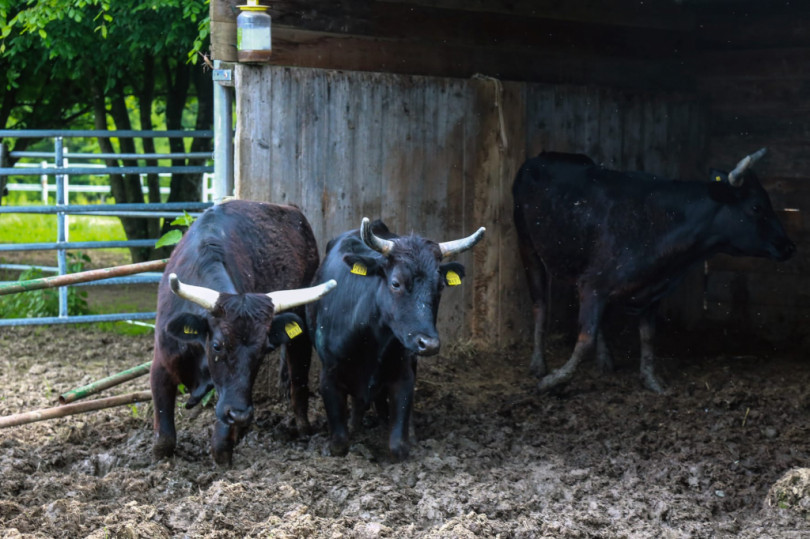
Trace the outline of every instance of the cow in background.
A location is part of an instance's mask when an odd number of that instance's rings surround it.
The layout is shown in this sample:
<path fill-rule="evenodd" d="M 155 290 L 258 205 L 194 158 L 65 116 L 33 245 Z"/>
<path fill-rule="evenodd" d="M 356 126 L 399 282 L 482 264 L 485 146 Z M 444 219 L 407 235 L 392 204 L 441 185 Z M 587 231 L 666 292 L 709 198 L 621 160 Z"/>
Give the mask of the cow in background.
<path fill-rule="evenodd" d="M 414 235 L 397 237 L 380 221 L 371 222 L 365 217 L 359 230 L 349 231 L 330 241 L 322 264 L 314 278 L 316 283 L 334 279 L 341 283 L 340 290 L 308 305 L 306 311 L 311 338 L 321 360 L 320 388 L 329 424 L 331 454 L 341 456 L 348 452 L 347 397 L 351 397 L 351 424 L 353 430 L 359 429 L 365 411 L 373 402 L 381 419 L 389 421 L 389 452 L 395 460 L 405 460 L 409 451 L 409 422 L 413 401 L 417 357 L 438 354 L 441 342 L 435 324 L 442 291 L 447 286 L 459 285 L 464 276 L 464 267 L 457 262 L 442 263 L 444 259 L 471 248 L 484 236 L 484 227 L 465 239 L 439 243 Z"/>
<path fill-rule="evenodd" d="M 151 383 L 154 405 L 154 430 L 153 457 L 160 458 L 172 455 L 176 444 L 174 410 L 178 384 L 184 384 L 190 393 L 186 408 L 194 407 L 211 388 L 217 389 L 216 421 L 211 442 L 212 457 L 219 464 L 230 464 L 233 449 L 253 419 L 252 388 L 261 361 L 273 349 L 282 345 L 282 369 L 286 366 L 292 405 L 299 430 L 309 431 L 307 379 L 311 357 L 311 346 L 302 317 L 303 311 L 282 313 L 315 300 L 336 286 L 332 280 L 317 287 L 303 289 L 311 282 L 319 261 L 316 242 L 309 223 L 296 207 L 234 200 L 212 207 L 193 223 L 173 252 L 159 286 Z"/>
<path fill-rule="evenodd" d="M 523 163 L 513 183 L 514 220 L 534 311 L 534 345 L 530 370 L 541 379 L 539 387 L 544 391 L 569 382 L 583 357 L 596 348 L 598 363 L 604 368 L 612 368 L 600 327 L 605 305 L 616 301 L 640 315 L 641 377 L 645 387 L 659 393 L 664 387 L 655 373 L 653 342 L 655 314 L 660 301 L 681 281 L 689 268 L 718 253 L 786 260 L 795 252 L 795 244 L 788 238 L 751 166 L 766 153 L 765 148 L 742 159 L 730 173 L 715 174 L 712 182 L 664 180 L 642 172 L 618 172 L 601 167 L 582 154 L 543 153 Z M 560 369 L 548 375 L 543 349 L 549 278 L 576 283 L 579 295 L 579 336 L 571 357 Z"/>

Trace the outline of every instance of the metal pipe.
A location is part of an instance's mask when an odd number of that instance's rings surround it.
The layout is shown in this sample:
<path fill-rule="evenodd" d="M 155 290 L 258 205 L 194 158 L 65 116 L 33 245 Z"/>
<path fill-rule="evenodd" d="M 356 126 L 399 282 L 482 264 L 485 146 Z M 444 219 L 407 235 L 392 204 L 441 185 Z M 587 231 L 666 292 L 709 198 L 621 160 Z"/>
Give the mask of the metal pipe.
<path fill-rule="evenodd" d="M 66 152 L 65 157 L 69 159 L 153 159 L 213 159 L 212 152 L 159 153 L 80 153 Z M 14 151 L 9 154 L 14 158 L 49 158 L 52 154 L 49 152 L 25 151 Z"/>
<path fill-rule="evenodd" d="M 67 177 L 58 173 L 55 177 L 56 185 L 56 203 L 57 207 L 64 207 L 67 203 Z M 64 244 L 68 242 L 68 218 L 64 212 L 57 212 L 57 243 Z M 58 317 L 63 318 L 68 317 L 68 289 L 65 287 L 58 290 Z M 63 168 L 64 162 L 63 152 L 64 150 L 62 137 L 56 137 L 54 143 L 55 154 L 54 157 L 55 168 L 58 170 Z M 65 248 L 59 248 L 57 251 L 57 265 L 60 277 L 67 275 L 67 254 Z"/>
<path fill-rule="evenodd" d="M 120 174 L 148 174 L 171 173 L 189 174 L 198 173 L 209 173 L 214 171 L 214 166 L 114 166 L 112 167 L 107 166 L 98 168 L 82 167 L 73 167 L 61 173 L 68 175 L 97 175 Z M 28 168 L 8 167 L 0 168 L 0 175 L 19 176 L 31 176 L 47 174 L 53 174 L 55 169 L 48 167 Z"/>
<path fill-rule="evenodd" d="M 58 398 L 60 404 L 64 405 L 123 383 L 146 374 L 149 372 L 152 362 L 150 361 L 140 365 L 91 383 L 61 394 Z"/>
<path fill-rule="evenodd" d="M 55 250 L 61 248 L 70 250 L 112 248 L 143 247 L 154 247 L 157 240 L 153 239 L 146 240 L 132 240 L 80 242 L 67 242 L 63 243 L 57 242 L 33 243 L 29 244 L 0 244 L 0 252 L 17 251 L 44 250 Z"/>
<path fill-rule="evenodd" d="M 96 211 L 169 211 L 173 210 L 184 211 L 201 211 L 210 207 L 214 204 L 210 202 L 175 202 L 173 203 L 123 203 L 119 204 L 73 205 L 57 206 L 53 205 L 35 206 L 0 207 L 0 214 L 5 213 L 52 213 L 63 212 L 71 214 L 76 212 L 85 213 Z"/>
<path fill-rule="evenodd" d="M 73 415 L 122 405 L 148 401 L 152 400 L 151 390 L 139 392 L 78 403 L 11 415 L 0 418 L 0 428 L 4 428 Z"/>
<path fill-rule="evenodd" d="M 112 216 L 117 216 L 145 218 L 173 218 L 184 215 L 183 213 L 175 212 L 146 212 L 124 211 L 117 212 L 113 211 L 103 211 L 99 212 L 89 211 L 84 212 L 70 212 L 71 215 L 77 215 Z M 186 212 L 193 217 L 199 217 L 202 213 L 194 212 Z"/>
<path fill-rule="evenodd" d="M 0 319 L 0 327 L 5 326 L 49 325 L 67 324 L 74 323 L 91 323 L 121 321 L 140 320 L 155 320 L 156 312 L 142 312 L 140 313 L 123 313 L 100 315 L 91 315 L 69 316 L 65 318 L 55 317 L 30 318 L 14 319 Z"/>
<path fill-rule="evenodd" d="M 99 280 L 114 277 L 164 269 L 169 259 L 156 260 L 114 267 L 91 270 L 69 274 L 21 281 L 7 285 L 0 285 L 0 295 L 10 294 L 46 288 L 64 287 L 73 284 Z"/>
<path fill-rule="evenodd" d="M 45 138 L 58 136 L 67 138 L 86 137 L 111 138 L 210 138 L 214 135 L 212 130 L 172 130 L 158 131 L 118 130 L 114 131 L 102 130 L 73 130 L 57 129 L 53 130 L 45 129 L 18 130 L 12 129 L 1 129 L 0 137 L 7 138 Z"/>
<path fill-rule="evenodd" d="M 233 195 L 234 189 L 233 142 L 233 95 L 231 90 L 218 82 L 213 80 L 214 90 L 214 190 L 213 198 L 215 202 L 219 203 L 227 196 Z M 221 61 L 215 60 L 215 69 L 220 69 Z"/>

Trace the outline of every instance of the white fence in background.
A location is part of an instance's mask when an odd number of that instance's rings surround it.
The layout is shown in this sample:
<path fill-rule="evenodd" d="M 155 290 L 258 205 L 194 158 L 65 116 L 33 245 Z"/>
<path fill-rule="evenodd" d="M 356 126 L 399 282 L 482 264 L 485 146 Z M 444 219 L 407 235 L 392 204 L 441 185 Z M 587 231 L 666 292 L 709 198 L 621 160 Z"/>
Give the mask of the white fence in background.
<path fill-rule="evenodd" d="M 56 194 L 57 188 L 54 176 L 41 175 L 39 183 L 8 183 L 6 186 L 9 192 L 15 191 L 22 192 L 39 192 L 42 204 L 48 204 L 50 194 Z M 69 184 L 68 189 L 69 193 L 92 193 L 102 195 L 102 201 L 104 196 L 110 194 L 111 189 L 110 185 L 85 185 Z M 200 202 L 213 202 L 214 190 L 213 185 L 214 177 L 212 173 L 204 173 L 200 196 Z M 55 168 L 53 163 L 43 162 L 39 164 L 31 163 L 17 163 L 16 168 Z M 148 194 L 146 183 L 146 174 L 139 174 L 143 193 Z M 168 195 L 170 191 L 169 186 L 160 188 L 161 195 Z M 105 167 L 103 165 L 83 164 L 83 168 Z M 171 173 L 161 173 L 160 177 L 171 178 Z M 66 161 L 64 167 L 69 166 Z M 49 179 L 54 180 L 50 184 Z"/>

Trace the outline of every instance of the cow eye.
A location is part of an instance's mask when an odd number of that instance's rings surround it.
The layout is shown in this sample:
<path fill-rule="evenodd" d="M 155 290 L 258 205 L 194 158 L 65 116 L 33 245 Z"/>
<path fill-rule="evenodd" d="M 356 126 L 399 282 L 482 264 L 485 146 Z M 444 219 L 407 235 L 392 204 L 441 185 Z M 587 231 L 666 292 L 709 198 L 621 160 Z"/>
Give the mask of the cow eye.
<path fill-rule="evenodd" d="M 222 352 L 223 348 L 222 344 L 218 341 L 213 341 L 211 347 L 212 345 L 212 350 L 217 353 Z"/>
<path fill-rule="evenodd" d="M 400 290 L 401 286 L 400 282 L 397 280 L 392 280 L 391 283 L 391 288 L 396 291 Z"/>
<path fill-rule="evenodd" d="M 755 204 L 752 208 L 752 212 L 755 214 L 757 214 L 761 213 L 761 208 L 760 206 Z"/>

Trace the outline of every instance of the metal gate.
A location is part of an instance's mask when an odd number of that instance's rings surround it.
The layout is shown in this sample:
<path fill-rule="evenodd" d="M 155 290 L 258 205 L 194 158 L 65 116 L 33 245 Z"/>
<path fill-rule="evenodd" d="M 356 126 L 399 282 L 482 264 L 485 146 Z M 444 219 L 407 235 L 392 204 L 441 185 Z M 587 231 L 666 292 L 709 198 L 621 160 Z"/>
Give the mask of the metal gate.
<path fill-rule="evenodd" d="M 70 204 L 68 198 L 70 176 L 86 175 L 135 174 L 213 173 L 214 167 L 210 164 L 191 166 L 111 166 L 74 165 L 78 161 L 115 159 L 132 160 L 159 160 L 198 159 L 211 162 L 212 152 L 164 153 L 73 153 L 64 150 L 64 138 L 111 138 L 213 138 L 213 131 L 114 131 L 92 130 L 0 130 L 0 138 L 53 138 L 53 152 L 11 152 L 5 155 L 4 145 L 0 144 L 0 180 L 12 176 L 46 176 L 55 178 L 55 204 L 32 206 L 0 206 L 0 214 L 25 213 L 56 214 L 58 223 L 53 242 L 0 244 L 0 253 L 14 251 L 53 250 L 57 256 L 57 267 L 40 266 L 41 270 L 63 275 L 67 274 L 67 251 L 81 249 L 153 247 L 158 239 L 87 242 L 69 242 L 67 235 L 68 215 L 99 215 L 147 218 L 172 218 L 187 212 L 194 216 L 214 203 L 206 201 L 198 202 L 123 204 Z M 129 320 L 149 320 L 155 317 L 155 312 L 118 313 L 94 315 L 68 315 L 68 287 L 59 287 L 59 314 L 55 317 L 0 319 L 0 326 L 78 323 Z M 152 272 L 122 277 L 115 277 L 84 283 L 76 286 L 148 283 L 157 283 L 162 273 Z M 52 159 L 52 163 L 43 166 L 7 167 L 7 158 Z M 29 265 L 0 264 L 0 268 L 13 270 L 28 269 Z"/>

